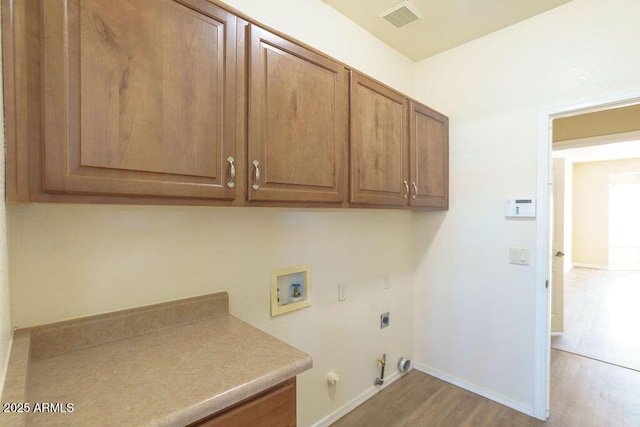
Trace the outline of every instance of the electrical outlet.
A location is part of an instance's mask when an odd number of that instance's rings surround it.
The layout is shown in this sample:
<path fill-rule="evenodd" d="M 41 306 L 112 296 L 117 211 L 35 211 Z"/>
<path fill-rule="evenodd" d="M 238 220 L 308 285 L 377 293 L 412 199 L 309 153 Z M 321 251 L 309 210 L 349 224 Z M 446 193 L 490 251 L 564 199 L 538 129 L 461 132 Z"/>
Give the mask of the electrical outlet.
<path fill-rule="evenodd" d="M 380 329 L 383 329 L 389 326 L 390 324 L 390 314 L 391 313 L 387 312 L 380 315 Z"/>
<path fill-rule="evenodd" d="M 389 289 L 391 288 L 391 284 L 390 275 L 388 274 L 384 274 L 383 279 L 384 289 Z"/>
<path fill-rule="evenodd" d="M 341 282 L 338 286 L 338 301 L 341 302 L 345 301 L 347 298 L 347 285 L 342 283 Z"/>

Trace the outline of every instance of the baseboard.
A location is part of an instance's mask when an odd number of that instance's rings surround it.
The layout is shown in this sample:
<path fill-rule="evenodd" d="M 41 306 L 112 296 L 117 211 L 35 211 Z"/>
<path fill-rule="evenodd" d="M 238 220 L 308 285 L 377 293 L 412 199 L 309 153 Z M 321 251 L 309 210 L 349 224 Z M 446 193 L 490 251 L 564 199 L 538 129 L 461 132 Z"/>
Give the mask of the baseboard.
<path fill-rule="evenodd" d="M 605 270 L 609 270 L 609 266 L 605 265 L 593 264 L 582 263 L 578 263 L 574 262 L 572 266 L 582 268 L 598 269 Z"/>
<path fill-rule="evenodd" d="M 640 271 L 640 267 L 636 266 L 616 266 L 614 265 L 609 267 L 609 270 L 616 271 Z"/>
<path fill-rule="evenodd" d="M 486 398 L 525 414 L 535 418 L 533 408 L 529 407 L 500 395 L 495 394 L 474 384 L 450 376 L 441 372 L 420 364 L 414 362 L 414 368 L 419 371 L 437 378 L 449 383 Z"/>
<path fill-rule="evenodd" d="M 574 263 L 573 266 L 575 267 L 584 268 L 597 269 L 615 271 L 639 271 L 640 267 L 632 266 L 624 266 L 606 265 L 590 264 L 578 263 Z"/>
<path fill-rule="evenodd" d="M 385 378 L 383 386 L 372 386 L 364 392 L 324 418 L 312 425 L 312 427 L 327 427 L 334 423 L 341 418 L 365 402 L 379 392 L 400 378 L 402 376 L 397 372 L 394 373 Z"/>

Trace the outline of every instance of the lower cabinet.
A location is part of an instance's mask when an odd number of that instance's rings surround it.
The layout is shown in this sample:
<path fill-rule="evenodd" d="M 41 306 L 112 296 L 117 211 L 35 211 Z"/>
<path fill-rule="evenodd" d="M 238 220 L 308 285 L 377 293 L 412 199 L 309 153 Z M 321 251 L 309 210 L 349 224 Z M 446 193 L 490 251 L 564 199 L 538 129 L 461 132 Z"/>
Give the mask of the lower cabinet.
<path fill-rule="evenodd" d="M 207 427 L 221 426 L 228 427 L 279 427 L 296 426 L 296 381 L 295 377 L 255 395 L 229 408 L 223 410 L 193 424 L 190 426 Z"/>

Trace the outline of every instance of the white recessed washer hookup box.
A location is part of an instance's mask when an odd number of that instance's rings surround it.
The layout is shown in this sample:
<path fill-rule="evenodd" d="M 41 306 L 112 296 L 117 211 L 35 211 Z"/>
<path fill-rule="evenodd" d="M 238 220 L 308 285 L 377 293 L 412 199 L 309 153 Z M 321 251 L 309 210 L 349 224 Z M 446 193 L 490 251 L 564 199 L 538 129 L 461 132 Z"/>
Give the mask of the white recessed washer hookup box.
<path fill-rule="evenodd" d="M 271 317 L 276 316 L 310 306 L 311 304 L 311 264 L 305 264 L 299 266 L 272 270 L 271 275 Z"/>
<path fill-rule="evenodd" d="M 505 217 L 510 218 L 536 218 L 536 201 L 534 197 L 530 196 L 524 196 L 526 197 L 510 198 L 505 199 Z"/>

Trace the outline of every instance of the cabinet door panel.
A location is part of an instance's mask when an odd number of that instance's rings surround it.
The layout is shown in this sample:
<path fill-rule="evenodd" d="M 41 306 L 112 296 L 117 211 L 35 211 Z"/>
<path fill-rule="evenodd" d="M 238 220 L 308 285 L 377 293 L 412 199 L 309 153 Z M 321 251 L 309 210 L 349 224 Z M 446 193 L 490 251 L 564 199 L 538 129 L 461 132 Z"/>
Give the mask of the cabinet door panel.
<path fill-rule="evenodd" d="M 226 157 L 236 155 L 233 134 L 235 72 L 235 17 L 206 1 L 144 0 L 127 0 L 116 2 L 92 0 L 65 2 L 43 1 L 44 31 L 44 154 L 44 191 L 117 195 L 142 195 L 205 198 L 234 198 L 234 190 L 226 185 L 228 172 Z"/>
<path fill-rule="evenodd" d="M 345 195 L 345 182 L 347 135 L 347 73 L 343 66 L 255 26 L 250 26 L 249 109 L 248 123 L 249 131 L 248 160 L 258 161 L 260 173 L 259 189 L 252 188 L 255 178 L 255 167 L 250 162 L 248 172 L 249 186 L 249 200 L 324 202 L 343 202 Z"/>
<path fill-rule="evenodd" d="M 352 72 L 351 91 L 351 202 L 369 204 L 399 206 L 407 205 L 407 191 L 404 182 L 408 180 L 408 166 L 407 101 L 403 96 L 362 75 Z"/>
<path fill-rule="evenodd" d="M 248 426 L 255 427 L 296 427 L 296 380 L 294 376 L 294 378 L 278 385 L 229 409 L 225 410 L 208 419 L 193 424 L 189 427 L 244 427 Z"/>
<path fill-rule="evenodd" d="M 410 205 L 420 207 L 431 207 L 448 209 L 448 118 L 422 105 L 411 102 L 411 118 L 410 122 L 412 193 Z"/>

